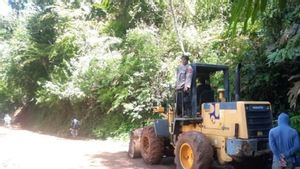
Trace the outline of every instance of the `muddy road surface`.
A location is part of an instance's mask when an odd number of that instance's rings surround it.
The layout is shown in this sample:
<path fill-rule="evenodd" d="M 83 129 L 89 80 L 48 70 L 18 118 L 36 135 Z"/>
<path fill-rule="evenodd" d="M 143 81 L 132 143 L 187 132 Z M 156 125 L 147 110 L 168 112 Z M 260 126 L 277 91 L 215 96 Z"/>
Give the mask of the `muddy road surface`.
<path fill-rule="evenodd" d="M 85 140 L 87 139 L 77 140 L 67 139 L 46 135 L 18 129 L 11 129 L 0 127 L 0 169 L 175 169 L 175 165 L 173 163 L 173 159 L 164 159 L 160 165 L 152 165 L 152 166 L 144 164 L 143 159 L 132 159 L 128 158 L 127 153 L 128 144 L 124 142 L 120 142 L 111 140 L 106 141 L 92 140 Z"/>
<path fill-rule="evenodd" d="M 130 159 L 127 154 L 128 143 L 119 141 L 109 140 L 104 141 L 87 139 L 67 139 L 38 133 L 25 130 L 0 127 L 0 169 L 176 169 L 174 162 L 174 158 L 164 158 L 159 165 L 146 165 L 141 158 L 137 159 Z M 247 169 L 245 168 L 254 169 L 260 166 L 264 169 L 270 169 L 267 167 L 261 166 L 255 162 L 245 163 L 242 167 L 230 167 L 230 169 Z M 223 165 L 222 167 L 213 165 L 210 169 L 229 169 Z"/>

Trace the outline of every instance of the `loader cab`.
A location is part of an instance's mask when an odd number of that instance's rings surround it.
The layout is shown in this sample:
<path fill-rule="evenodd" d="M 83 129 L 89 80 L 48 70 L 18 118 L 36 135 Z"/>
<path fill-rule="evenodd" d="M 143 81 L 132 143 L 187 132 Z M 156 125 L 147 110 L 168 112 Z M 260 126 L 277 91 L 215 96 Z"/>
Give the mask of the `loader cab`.
<path fill-rule="evenodd" d="M 200 115 L 201 110 L 201 106 L 203 103 L 214 102 L 219 102 L 218 97 L 218 88 L 223 88 L 224 94 L 224 100 L 226 101 L 230 101 L 229 92 L 229 78 L 228 67 L 224 65 L 203 64 L 193 63 L 195 64 L 191 64 L 193 71 L 191 90 L 192 117 L 196 117 Z M 223 78 L 222 85 L 220 86 L 213 86 L 212 83 L 212 76 L 214 76 L 217 74 L 219 78 L 220 77 Z"/>

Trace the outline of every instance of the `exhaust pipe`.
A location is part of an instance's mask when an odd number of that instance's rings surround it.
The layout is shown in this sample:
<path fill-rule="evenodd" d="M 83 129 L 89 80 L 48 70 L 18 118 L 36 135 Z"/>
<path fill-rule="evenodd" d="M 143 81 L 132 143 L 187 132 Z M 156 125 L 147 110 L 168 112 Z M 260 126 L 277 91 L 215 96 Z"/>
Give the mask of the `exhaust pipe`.
<path fill-rule="evenodd" d="M 236 72 L 234 73 L 236 73 L 235 82 L 235 101 L 239 101 L 240 99 L 240 75 L 241 63 L 239 63 L 236 68 Z"/>

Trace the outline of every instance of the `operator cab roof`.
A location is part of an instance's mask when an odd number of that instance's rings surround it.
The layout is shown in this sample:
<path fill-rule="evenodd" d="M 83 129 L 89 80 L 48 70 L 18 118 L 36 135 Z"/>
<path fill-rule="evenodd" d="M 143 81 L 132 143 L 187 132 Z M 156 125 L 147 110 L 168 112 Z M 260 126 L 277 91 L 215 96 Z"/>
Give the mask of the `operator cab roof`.
<path fill-rule="evenodd" d="M 197 73 L 212 73 L 219 71 L 228 71 L 228 66 L 222 65 L 211 64 L 207 64 L 193 63 L 194 64 L 189 64 L 191 65 L 193 69 L 195 69 Z"/>

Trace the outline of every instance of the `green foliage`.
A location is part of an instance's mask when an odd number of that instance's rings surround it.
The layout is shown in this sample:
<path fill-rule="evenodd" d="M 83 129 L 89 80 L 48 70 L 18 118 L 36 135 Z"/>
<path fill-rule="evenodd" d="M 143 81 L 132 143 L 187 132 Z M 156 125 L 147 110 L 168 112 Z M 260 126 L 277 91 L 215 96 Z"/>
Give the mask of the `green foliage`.
<path fill-rule="evenodd" d="M 31 18 L 28 22 L 27 28 L 33 41 L 37 43 L 48 44 L 52 44 L 56 41 L 57 33 L 56 25 L 58 21 L 58 14 L 52 11 L 51 8 L 44 12 L 40 13 L 39 13 Z"/>
<path fill-rule="evenodd" d="M 14 93 L 14 91 L 9 90 L 9 87 L 4 83 L 5 82 L 1 80 L 0 83 L 0 98 L 1 102 L 0 103 L 0 107 L 1 113 L 8 113 L 13 107 L 14 106 L 13 99 L 14 98 L 16 97 L 16 93 Z"/>
<path fill-rule="evenodd" d="M 156 76 L 155 76 L 160 66 L 158 58 L 159 54 L 159 45 L 156 39 L 157 34 L 150 29 L 136 28 L 136 29 L 129 31 L 122 46 L 124 46 L 123 57 L 120 58 L 108 63 L 108 65 L 104 68 L 91 67 L 85 76 L 87 81 L 91 81 L 85 85 L 94 84 L 96 85 L 92 87 L 97 91 L 97 101 L 104 105 L 109 105 L 106 111 L 110 113 L 122 112 L 136 119 L 140 119 L 144 115 L 142 114 L 150 111 L 154 97 L 153 93 L 151 83 Z M 107 88 L 111 88 L 108 92 Z"/>
<path fill-rule="evenodd" d="M 136 128 L 141 127 L 141 123 L 139 122 L 130 123 L 126 123 L 128 120 L 126 116 L 120 113 L 116 114 L 110 114 L 101 120 L 97 121 L 97 125 L 92 131 L 92 135 L 95 137 L 104 139 L 108 137 L 117 137 L 124 133 L 128 134 L 127 133 L 133 128 Z"/>
<path fill-rule="evenodd" d="M 26 2 L 27 4 L 27 0 L 20 1 L 18 0 L 10 0 L 8 1 L 10 6 L 11 6 L 11 8 L 17 11 L 18 14 L 19 12 L 19 11 L 24 9 L 25 7 Z"/>
<path fill-rule="evenodd" d="M 300 94 L 300 79 L 299 81 L 300 74 L 296 74 L 298 75 L 291 76 L 289 80 L 290 81 L 295 80 L 293 79 L 298 79 L 293 83 L 293 87 L 289 90 L 289 93 L 288 91 L 290 105 L 292 108 L 296 108 L 298 99 Z"/>
<path fill-rule="evenodd" d="M 19 23 L 20 25 L 19 29 L 15 29 L 14 36 L 11 40 L 11 43 L 15 43 L 11 51 L 11 57 L 7 66 L 7 82 L 12 86 L 16 88 L 20 88 L 23 93 L 24 91 L 25 100 L 30 100 L 35 99 L 35 91 L 39 88 L 38 81 L 43 81 L 49 79 L 49 75 L 53 68 L 50 62 L 53 61 L 54 57 L 57 53 L 56 51 L 57 46 L 53 46 L 57 38 L 59 31 L 65 27 L 61 26 L 59 22 L 65 19 L 59 18 L 57 13 L 50 9 L 43 12 L 33 13 L 31 17 L 28 21 L 27 28 L 24 27 L 23 22 Z"/>
<path fill-rule="evenodd" d="M 216 0 L 212 1 L 202 0 L 198 0 L 195 5 L 196 6 L 195 8 L 196 10 L 194 16 L 193 21 L 199 24 L 200 25 L 211 25 L 210 23 L 216 19 L 227 19 L 229 10 L 228 11 L 230 1 L 226 0 Z"/>
<path fill-rule="evenodd" d="M 229 25 L 229 31 L 231 31 L 233 36 L 235 34 L 238 26 L 238 23 L 241 22 L 243 23 L 243 31 L 246 31 L 250 20 L 252 25 L 255 21 L 256 21 L 262 16 L 263 16 L 266 11 L 268 12 L 269 8 L 274 9 L 274 6 L 279 12 L 283 12 L 286 8 L 287 4 L 287 1 L 283 0 L 270 0 L 272 1 L 264 0 L 236 0 L 238 1 L 233 1 L 232 4 L 231 15 Z M 288 3 L 296 3 L 297 5 L 297 0 L 293 1 Z"/>
<path fill-rule="evenodd" d="M 289 29 L 297 29 L 295 30 L 291 30 L 289 31 L 294 31 L 294 33 L 292 32 L 286 32 L 281 38 L 279 43 L 281 44 L 281 49 L 279 49 L 274 52 L 273 52 L 268 56 L 269 64 L 276 64 L 281 63 L 287 60 L 295 60 L 300 54 L 300 47 L 299 49 L 300 43 L 300 33 L 295 34 L 299 28 L 293 28 L 293 27 Z M 286 40 L 283 38 L 287 38 Z M 286 41 L 288 42 L 283 42 Z M 285 43 L 287 44 L 284 44 Z"/>
<path fill-rule="evenodd" d="M 288 3 L 281 1 L 260 1 L 261 7 L 256 11 L 253 6 L 249 8 L 247 3 L 253 4 L 256 2 L 244 1 L 239 1 L 233 2 L 230 31 L 234 32 L 241 20 L 244 24 L 245 28 L 247 28 L 248 20 L 252 19 L 253 24 L 257 19 L 258 23 L 250 25 L 258 28 L 256 28 L 243 32 L 252 39 L 250 39 L 251 45 L 249 49 L 245 51 L 245 56 L 243 62 L 242 91 L 244 99 L 265 100 L 271 101 L 273 105 L 273 109 L 276 113 L 281 110 L 289 110 L 289 104 L 295 106 L 297 101 L 294 99 L 298 97 L 296 93 L 297 87 L 289 90 L 294 84 L 289 82 L 289 77 L 296 75 L 299 71 L 299 64 L 298 59 L 299 53 L 298 44 L 299 39 L 297 23 L 298 24 L 297 14 L 300 8 L 296 5 L 299 1 L 295 0 Z M 246 16 L 247 10 L 252 14 Z M 253 85 L 247 85 L 251 83 Z"/>
<path fill-rule="evenodd" d="M 48 6 L 50 6 L 54 4 L 55 2 L 55 0 L 33 0 L 33 3 L 38 6 L 42 8 L 43 9 L 44 9 Z"/>
<path fill-rule="evenodd" d="M 299 134 L 300 132 L 300 124 L 299 126 L 300 122 L 300 115 L 296 115 L 290 118 L 291 126 L 297 130 Z"/>
<path fill-rule="evenodd" d="M 109 13 L 113 19 L 109 20 L 107 24 L 106 28 L 104 28 L 104 32 L 111 34 L 109 35 L 114 35 L 118 37 L 123 37 L 128 29 L 136 27 L 139 23 L 143 22 L 149 25 L 153 24 L 159 27 L 162 23 L 165 9 L 165 5 L 164 1 L 158 0 L 149 1 L 141 0 L 116 1 L 109 1 L 104 1 L 99 4 L 94 4 L 93 9 L 98 10 L 98 12 L 103 11 Z"/>
<path fill-rule="evenodd" d="M 1 25 L 0 23 L 0 36 L 1 40 L 3 40 L 11 38 L 11 37 L 13 33 L 13 27 L 17 26 L 16 25 L 8 20 L 9 19 L 1 18 L 0 21 Z"/>

